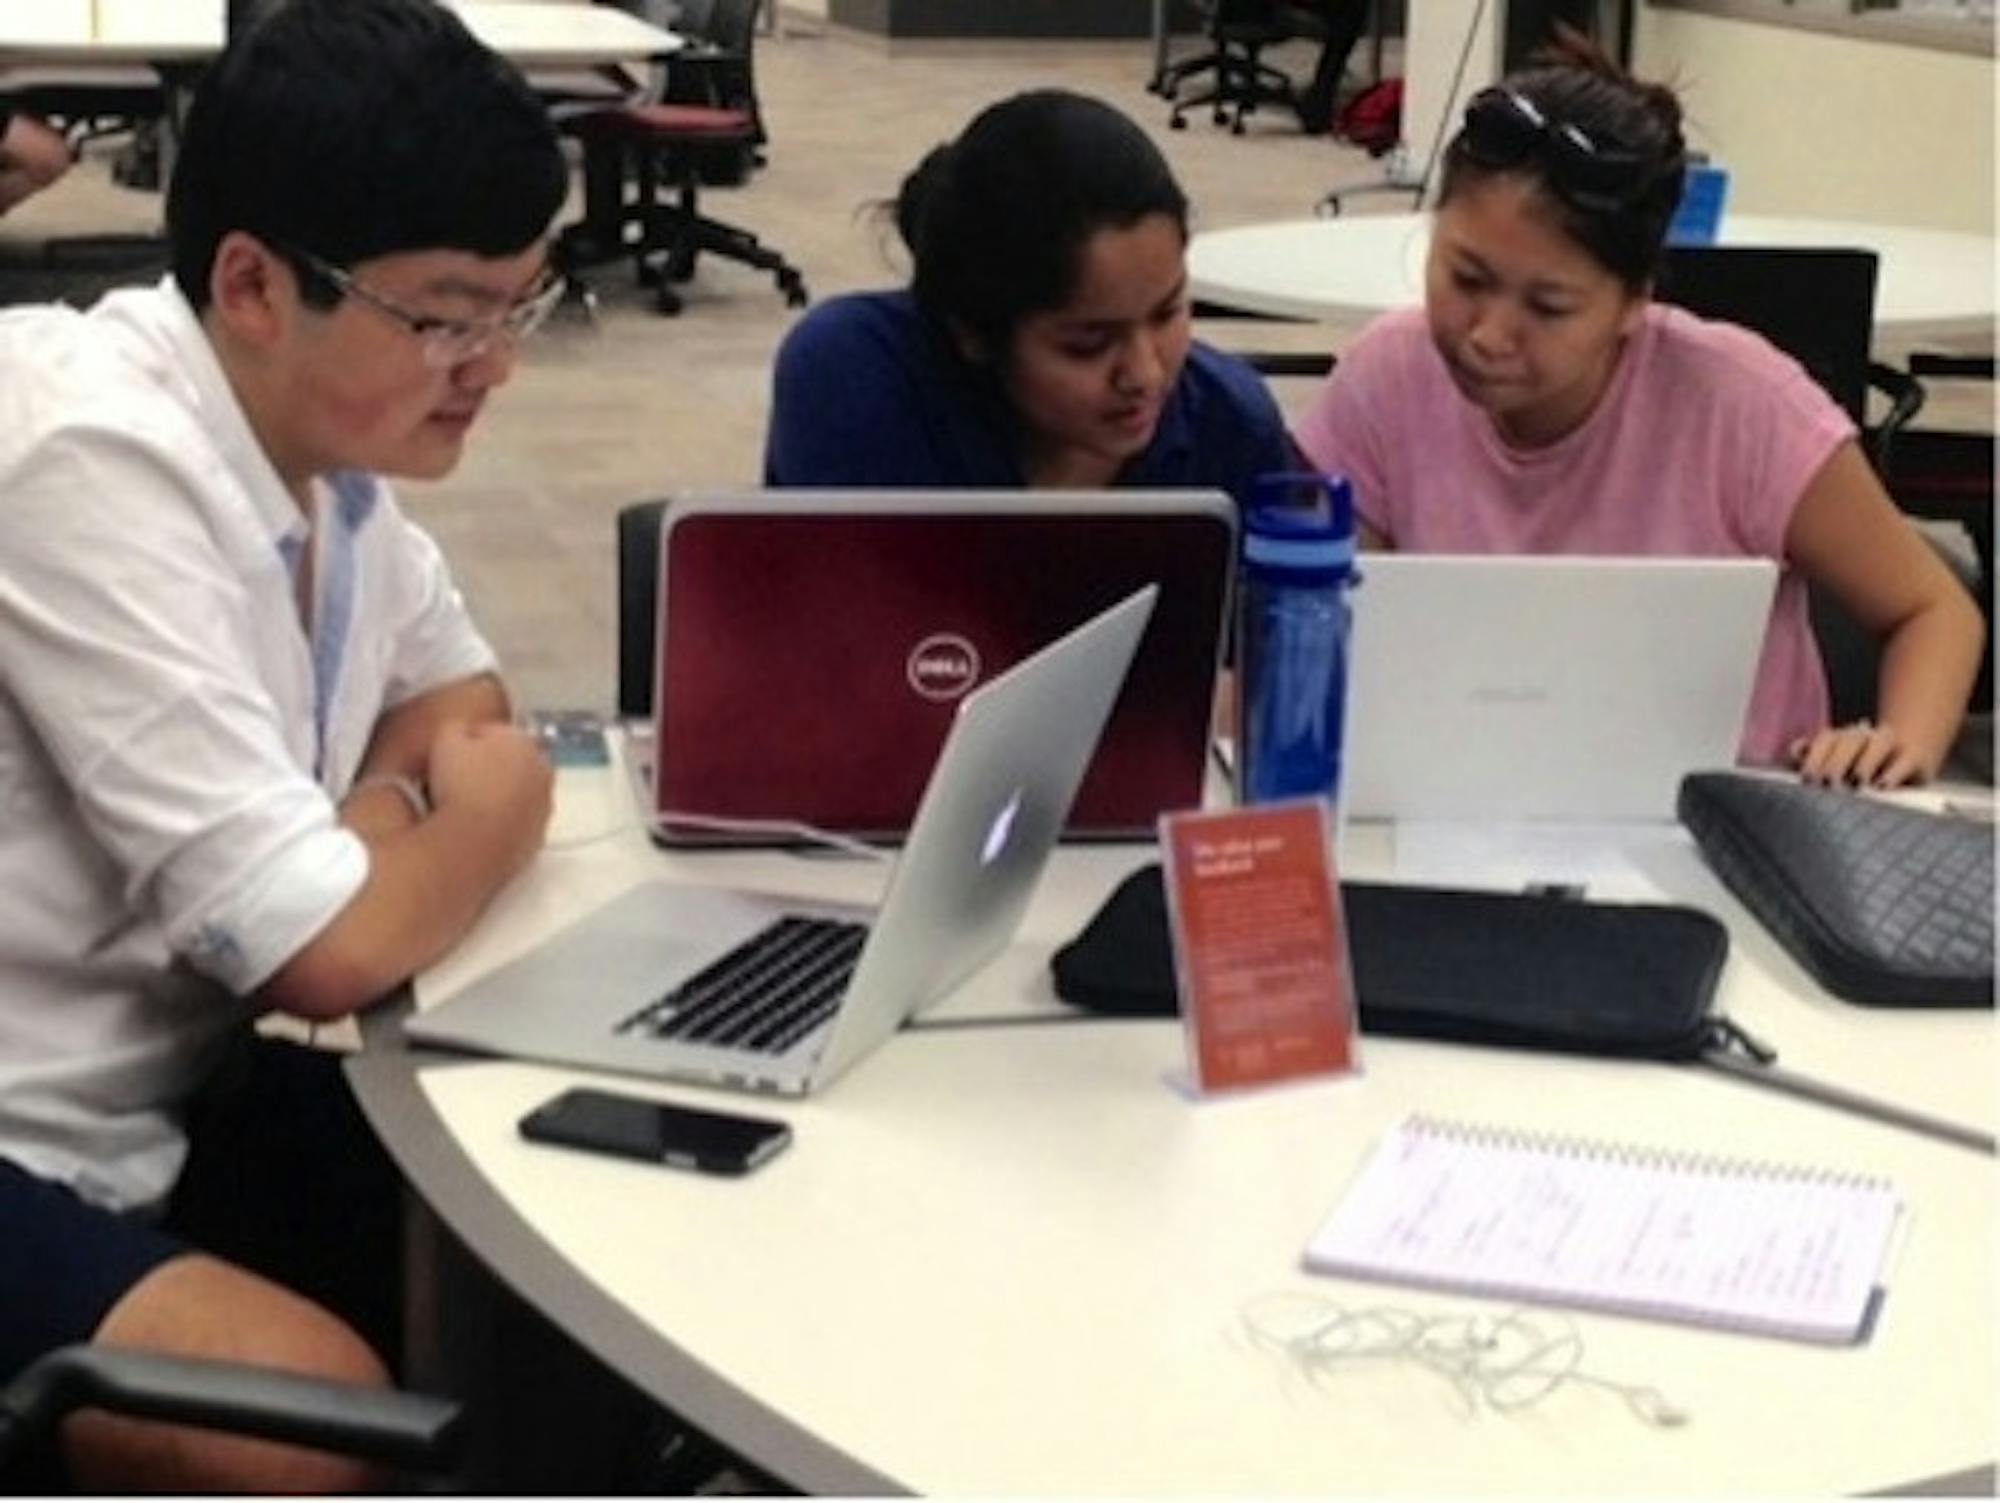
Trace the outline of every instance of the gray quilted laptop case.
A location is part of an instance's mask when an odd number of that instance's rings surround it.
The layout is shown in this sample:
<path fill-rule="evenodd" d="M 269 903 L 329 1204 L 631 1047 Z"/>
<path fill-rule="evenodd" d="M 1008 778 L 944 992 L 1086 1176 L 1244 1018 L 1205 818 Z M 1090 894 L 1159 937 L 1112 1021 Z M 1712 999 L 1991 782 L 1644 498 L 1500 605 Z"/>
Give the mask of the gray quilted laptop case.
<path fill-rule="evenodd" d="M 1845 790 L 1810 786 L 1787 779 L 1720 772 L 1690 775 L 1681 783 L 1678 814 L 1723 882 L 1826 989 L 1853 1002 L 1890 1006 L 1992 1006 L 1994 1002 L 1995 833 L 1990 823 L 1897 805 Z"/>

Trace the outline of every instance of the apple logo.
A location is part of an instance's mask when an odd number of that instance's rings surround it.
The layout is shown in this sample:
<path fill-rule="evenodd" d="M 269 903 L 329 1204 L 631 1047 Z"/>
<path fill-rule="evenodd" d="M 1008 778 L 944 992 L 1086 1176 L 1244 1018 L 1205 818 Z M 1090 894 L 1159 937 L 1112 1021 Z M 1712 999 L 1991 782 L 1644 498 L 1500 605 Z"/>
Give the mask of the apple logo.
<path fill-rule="evenodd" d="M 991 866 L 1004 852 L 1010 841 L 1022 805 L 1022 792 L 1017 788 L 991 821 L 984 841 L 980 858 L 982 866 Z"/>

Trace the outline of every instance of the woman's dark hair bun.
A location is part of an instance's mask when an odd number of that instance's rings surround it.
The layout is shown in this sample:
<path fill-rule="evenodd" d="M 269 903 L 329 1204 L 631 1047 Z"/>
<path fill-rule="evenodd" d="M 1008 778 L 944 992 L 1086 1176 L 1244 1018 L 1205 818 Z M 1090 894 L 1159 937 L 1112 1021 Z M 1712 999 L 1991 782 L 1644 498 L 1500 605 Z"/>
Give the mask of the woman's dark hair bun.
<path fill-rule="evenodd" d="M 948 198 L 954 143 L 944 143 L 933 148 L 904 179 L 894 203 L 894 219 L 898 235 L 913 255 L 917 254 L 929 216 L 940 202 Z"/>
<path fill-rule="evenodd" d="M 1529 58 L 1530 67 L 1575 70 L 1595 76 L 1626 94 L 1652 117 L 1663 137 L 1672 142 L 1675 150 L 1682 150 L 1683 109 L 1677 92 L 1668 84 L 1637 78 L 1612 58 L 1595 39 L 1565 22 L 1555 22 L 1550 40 L 1536 49 Z"/>

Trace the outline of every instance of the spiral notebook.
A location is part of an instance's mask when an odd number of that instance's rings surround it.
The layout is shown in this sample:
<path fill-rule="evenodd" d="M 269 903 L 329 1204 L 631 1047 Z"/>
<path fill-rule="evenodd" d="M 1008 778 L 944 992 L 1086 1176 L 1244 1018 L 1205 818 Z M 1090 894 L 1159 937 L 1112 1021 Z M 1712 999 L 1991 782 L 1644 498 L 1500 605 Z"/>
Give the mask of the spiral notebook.
<path fill-rule="evenodd" d="M 1549 1138 L 1413 1116 L 1384 1137 L 1305 1251 L 1305 1266 L 1316 1272 L 1692 1323 L 1828 1344 L 1858 1343 L 1870 1330 L 1900 1205 L 1892 1186 L 1878 1179 L 1576 1139 Z"/>

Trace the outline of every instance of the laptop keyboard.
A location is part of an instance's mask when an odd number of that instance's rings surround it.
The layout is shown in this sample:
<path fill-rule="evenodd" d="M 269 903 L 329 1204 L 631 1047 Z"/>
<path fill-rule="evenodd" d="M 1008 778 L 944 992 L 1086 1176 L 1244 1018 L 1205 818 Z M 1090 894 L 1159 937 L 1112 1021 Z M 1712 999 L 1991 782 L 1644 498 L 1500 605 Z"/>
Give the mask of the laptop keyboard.
<path fill-rule="evenodd" d="M 850 978 L 868 931 L 864 924 L 787 915 L 617 1025 L 616 1031 L 779 1055 L 832 1015 Z"/>

